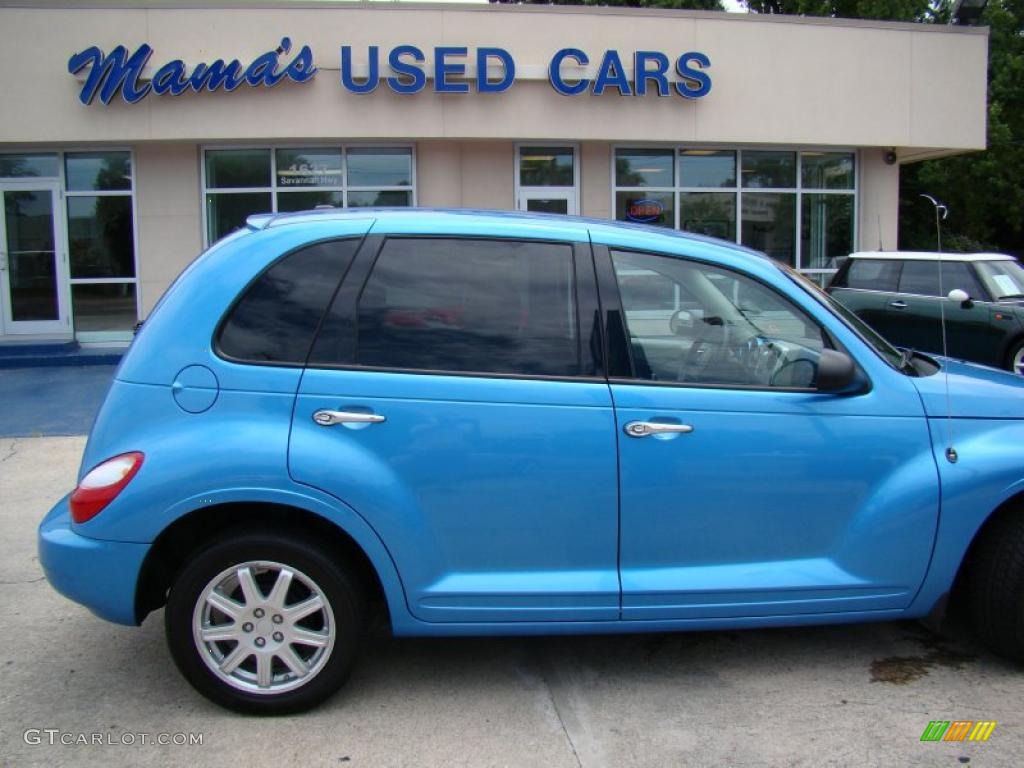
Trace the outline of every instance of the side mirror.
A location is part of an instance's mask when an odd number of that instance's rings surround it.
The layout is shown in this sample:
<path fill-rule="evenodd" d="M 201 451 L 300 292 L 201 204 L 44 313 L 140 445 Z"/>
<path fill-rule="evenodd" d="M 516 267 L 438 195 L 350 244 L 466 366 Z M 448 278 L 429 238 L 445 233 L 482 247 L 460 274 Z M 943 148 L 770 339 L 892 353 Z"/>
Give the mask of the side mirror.
<path fill-rule="evenodd" d="M 818 361 L 815 385 L 818 391 L 825 392 L 840 392 L 850 387 L 855 381 L 857 377 L 856 367 L 853 361 L 846 353 L 830 349 L 823 349 Z"/>
<path fill-rule="evenodd" d="M 677 310 L 672 315 L 669 321 L 670 331 L 676 335 L 685 335 L 695 327 L 693 316 L 688 310 Z"/>
<path fill-rule="evenodd" d="M 972 307 L 974 303 L 967 292 L 962 289 L 957 288 L 950 290 L 946 297 L 952 301 L 959 303 L 962 308 L 968 309 Z"/>

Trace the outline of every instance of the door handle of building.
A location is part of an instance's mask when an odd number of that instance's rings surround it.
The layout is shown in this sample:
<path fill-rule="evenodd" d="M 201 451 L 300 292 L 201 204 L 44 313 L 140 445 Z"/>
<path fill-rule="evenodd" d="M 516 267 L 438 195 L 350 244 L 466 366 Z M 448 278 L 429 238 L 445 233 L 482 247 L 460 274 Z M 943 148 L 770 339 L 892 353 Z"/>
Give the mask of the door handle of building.
<path fill-rule="evenodd" d="M 318 425 L 327 427 L 339 424 L 351 423 L 356 424 L 373 424 L 385 422 L 387 418 L 383 415 L 361 412 L 337 411 L 333 410 L 323 409 L 315 412 L 312 417 Z"/>
<path fill-rule="evenodd" d="M 890 303 L 891 307 L 899 309 L 903 309 L 907 307 L 907 303 L 901 300 L 897 300 Z"/>
<path fill-rule="evenodd" d="M 694 431 L 693 426 L 686 424 L 637 421 L 628 422 L 624 427 L 624 432 L 631 437 L 640 438 L 658 434 L 677 433 L 681 433 L 686 434 Z"/>

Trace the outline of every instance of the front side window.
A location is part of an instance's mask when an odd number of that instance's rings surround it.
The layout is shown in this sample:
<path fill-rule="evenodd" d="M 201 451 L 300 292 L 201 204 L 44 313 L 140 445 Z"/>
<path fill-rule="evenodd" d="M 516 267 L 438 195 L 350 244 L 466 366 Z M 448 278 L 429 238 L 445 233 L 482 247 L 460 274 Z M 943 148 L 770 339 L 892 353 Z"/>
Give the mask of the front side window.
<path fill-rule="evenodd" d="M 353 147 L 325 146 L 321 147 L 279 148 L 207 149 L 204 153 L 204 178 L 207 242 L 212 243 L 244 224 L 247 217 L 257 213 L 303 211 L 321 206 L 344 207 L 388 206 L 404 207 L 413 205 L 413 157 L 411 147 Z"/>
<path fill-rule="evenodd" d="M 615 149 L 615 217 L 620 220 L 651 224 L 741 243 L 824 280 L 837 271 L 839 260 L 855 249 L 856 193 L 855 153 L 847 152 L 693 148 L 621 148 Z"/>
<path fill-rule="evenodd" d="M 965 262 L 941 262 L 941 279 L 940 278 L 940 263 L 936 260 L 907 260 L 903 265 L 899 285 L 899 293 L 936 297 L 948 295 L 949 291 L 958 288 L 964 290 L 971 296 L 978 298 L 980 293 L 980 286 Z"/>
<path fill-rule="evenodd" d="M 817 360 L 826 343 L 822 329 L 799 308 L 757 281 L 727 269 L 671 257 L 612 250 L 612 258 L 626 317 L 635 376 L 645 380 L 713 386 L 740 386 L 805 388 L 813 386 Z"/>
<path fill-rule="evenodd" d="M 558 376 L 579 376 L 580 362 L 574 290 L 572 251 L 570 245 L 530 242 L 439 238 L 435 239 L 397 238 L 386 241 L 357 302 L 357 363 L 363 366 L 431 371 Z"/>
<path fill-rule="evenodd" d="M 1018 262 L 1006 260 L 998 261 L 982 261 L 976 262 L 977 270 L 990 293 L 996 300 L 1024 297 L 1024 270 Z"/>
<path fill-rule="evenodd" d="M 315 330 L 337 286 L 352 260 L 359 241 L 352 239 L 315 244 L 294 252 L 273 264 L 251 283 L 222 323 L 217 338 L 217 349 L 223 355 L 236 361 L 290 365 L 303 365 L 306 360 Z"/>

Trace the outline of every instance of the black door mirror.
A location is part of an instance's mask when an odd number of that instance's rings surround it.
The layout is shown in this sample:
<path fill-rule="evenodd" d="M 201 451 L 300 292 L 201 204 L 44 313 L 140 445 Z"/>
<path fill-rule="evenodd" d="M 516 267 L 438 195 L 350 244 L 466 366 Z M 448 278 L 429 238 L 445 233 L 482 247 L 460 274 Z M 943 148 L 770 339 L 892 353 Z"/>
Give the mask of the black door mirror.
<path fill-rule="evenodd" d="M 815 387 L 822 392 L 841 392 L 848 389 L 857 379 L 856 367 L 852 359 L 846 353 L 830 349 L 823 349 L 819 358 L 815 380 Z"/>

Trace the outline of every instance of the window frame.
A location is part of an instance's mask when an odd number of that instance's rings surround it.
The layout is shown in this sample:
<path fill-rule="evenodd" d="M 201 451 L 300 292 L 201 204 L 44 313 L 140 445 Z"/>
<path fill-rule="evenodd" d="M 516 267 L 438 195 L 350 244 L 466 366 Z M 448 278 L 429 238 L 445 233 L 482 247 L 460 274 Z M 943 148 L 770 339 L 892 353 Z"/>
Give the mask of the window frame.
<path fill-rule="evenodd" d="M 277 256 L 256 273 L 238 292 L 222 313 L 214 327 L 210 342 L 210 348 L 218 358 L 226 362 L 241 365 L 281 368 L 302 369 L 306 367 L 324 320 L 341 287 L 366 245 L 367 235 L 333 236 L 315 239 L 294 247 Z M 290 257 L 308 248 L 327 243 L 355 241 L 356 245 L 353 255 L 334 288 L 318 320 L 310 339 L 310 343 L 304 359 L 301 363 L 243 359 L 236 357 L 226 352 L 221 345 L 222 333 L 228 321 L 234 314 L 238 306 L 265 274 Z"/>
<path fill-rule="evenodd" d="M 356 254 L 352 264 L 337 290 L 317 330 L 306 365 L 310 369 L 418 375 L 451 376 L 469 378 L 579 382 L 608 384 L 605 374 L 606 345 L 600 321 L 600 301 L 590 244 L 571 240 L 546 239 L 533 237 L 483 236 L 437 232 L 370 235 Z M 571 273 L 580 373 L 572 376 L 465 370 L 458 371 L 366 365 L 358 362 L 358 304 L 380 255 L 389 240 L 446 240 L 455 239 L 468 241 L 507 242 L 563 246 L 570 249 Z M 347 349 L 337 356 L 343 362 L 331 362 L 314 359 L 328 320 L 332 314 L 345 319 L 346 334 L 342 341 Z M 590 349 L 584 339 L 590 339 L 593 333 L 598 335 L 598 350 Z M 585 314 L 594 318 L 594 322 L 584 322 Z M 593 366 L 595 372 L 587 374 L 588 365 Z"/>
<path fill-rule="evenodd" d="M 410 193 L 410 207 L 418 207 L 417 155 L 415 142 L 333 142 L 328 140 L 278 143 L 213 143 L 200 145 L 198 154 L 200 187 L 202 243 L 204 249 L 213 244 L 209 240 L 208 195 L 253 194 L 269 194 L 271 199 L 271 213 L 278 213 L 278 196 L 279 192 L 340 192 L 347 204 L 349 192 L 379 191 L 401 191 Z M 298 186 L 291 189 L 277 186 L 277 150 L 299 150 L 304 149 L 338 149 L 341 153 L 341 184 L 337 186 Z M 228 188 L 210 187 L 207 182 L 206 152 L 219 150 L 267 150 L 270 156 L 270 185 L 265 187 L 246 187 Z M 410 153 L 411 169 L 409 186 L 399 186 L 389 185 L 368 187 L 348 184 L 348 149 L 372 149 L 408 149 Z"/>
<path fill-rule="evenodd" d="M 854 147 L 839 147 L 783 145 L 760 146 L 686 143 L 617 142 L 612 144 L 610 155 L 610 217 L 615 220 L 617 192 L 652 193 L 668 194 L 673 197 L 674 217 L 672 229 L 680 231 L 680 206 L 683 193 L 726 193 L 734 195 L 735 207 L 735 219 L 734 244 L 742 244 L 743 206 L 744 191 L 750 194 L 783 193 L 794 195 L 794 268 L 806 275 L 825 278 L 835 274 L 839 269 L 815 268 L 804 268 L 801 221 L 804 194 L 851 195 L 853 200 L 852 252 L 857 251 L 860 232 L 859 226 L 861 177 L 863 164 L 860 151 Z M 616 173 L 616 158 L 619 150 L 648 149 L 671 151 L 673 155 L 673 187 L 618 187 Z M 731 151 L 735 153 L 735 185 L 731 187 L 694 187 L 681 185 L 679 177 L 679 159 L 683 150 Z M 796 154 L 795 187 L 744 187 L 742 181 L 743 151 L 760 152 L 792 152 Z M 851 154 L 854 160 L 853 187 L 849 189 L 822 189 L 803 186 L 803 154 L 816 152 L 830 154 Z"/>
<path fill-rule="evenodd" d="M 599 275 L 604 276 L 599 281 L 602 305 L 611 308 L 605 317 L 607 326 L 606 336 L 608 346 L 616 343 L 611 339 L 617 339 L 622 348 L 616 351 L 619 358 L 628 361 L 629 377 L 611 375 L 608 379 L 609 384 L 616 384 L 691 389 L 814 394 L 820 393 L 816 387 L 776 387 L 742 384 L 667 381 L 642 378 L 637 376 L 625 307 L 622 300 L 611 252 L 618 251 L 640 255 L 684 261 L 734 274 L 752 281 L 764 289 L 769 291 L 797 310 L 822 331 L 823 348 L 838 350 L 850 354 L 815 317 L 797 302 L 773 286 L 747 273 L 695 256 L 595 243 L 594 254 Z M 605 356 L 609 359 L 614 352 L 609 348 Z M 851 356 L 858 369 L 862 369 Z"/>
<path fill-rule="evenodd" d="M 550 192 L 554 197 L 563 194 L 568 195 L 573 202 L 574 211 L 570 211 L 570 215 L 580 215 L 580 209 L 581 153 L 579 141 L 524 141 L 514 143 L 514 174 L 513 207 L 517 210 L 526 210 L 519 207 L 523 193 L 540 195 L 545 192 Z M 521 169 L 522 149 L 536 148 L 545 147 L 571 149 L 573 154 L 573 186 L 534 186 L 521 184 Z"/>
<path fill-rule="evenodd" d="M 57 176 L 19 177 L 4 177 L 5 179 L 25 181 L 56 181 L 59 186 L 59 203 L 62 209 L 63 230 L 60 234 L 60 257 L 63 261 L 67 281 L 61 288 L 68 311 L 68 324 L 75 340 L 86 342 L 124 342 L 132 340 L 133 329 L 118 331 L 80 331 L 76 329 L 73 296 L 73 285 L 118 284 L 133 284 L 135 288 L 135 326 L 141 317 L 142 299 L 140 287 L 140 259 L 137 164 L 134 147 L 116 144 L 108 146 L 71 145 L 57 149 L 34 146 L 14 150 L 5 148 L 0 154 L 7 155 L 38 154 L 55 155 L 57 159 Z M 133 277 L 97 278 L 75 278 L 71 277 L 68 202 L 69 197 L 129 197 L 132 220 Z M 131 170 L 131 184 L 128 190 L 69 190 L 67 182 L 66 161 L 68 155 L 98 152 L 122 152 L 128 154 Z"/>

